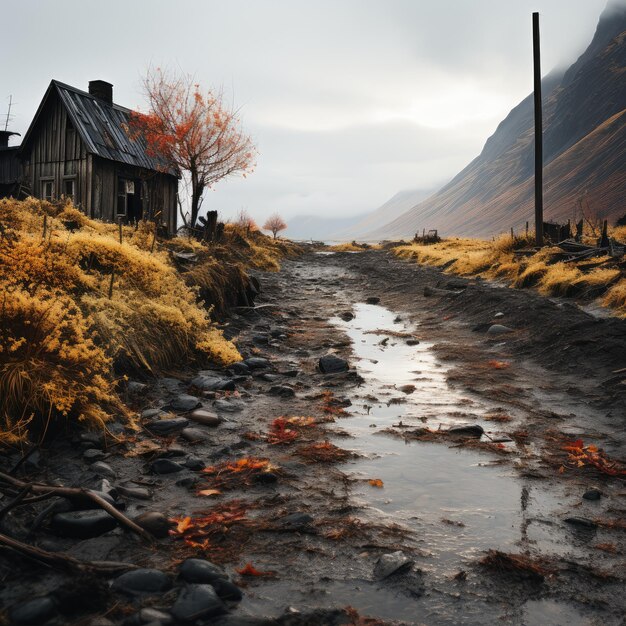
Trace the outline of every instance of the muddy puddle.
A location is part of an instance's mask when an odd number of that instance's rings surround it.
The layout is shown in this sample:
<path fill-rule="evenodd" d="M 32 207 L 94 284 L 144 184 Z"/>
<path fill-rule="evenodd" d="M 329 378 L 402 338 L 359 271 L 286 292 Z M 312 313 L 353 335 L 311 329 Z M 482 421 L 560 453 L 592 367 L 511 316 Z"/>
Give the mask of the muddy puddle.
<path fill-rule="evenodd" d="M 352 492 L 370 520 L 393 522 L 408 528 L 417 551 L 416 563 L 432 588 L 427 594 L 405 593 L 388 584 L 370 588 L 359 581 L 337 583 L 326 591 L 358 602 L 359 610 L 383 617 L 414 621 L 417 615 L 426 623 L 490 623 L 508 615 L 508 609 L 483 596 L 483 592 L 467 593 L 472 587 L 471 580 L 460 595 L 453 576 L 468 568 L 490 548 L 516 553 L 530 548 L 536 553 L 584 558 L 588 537 L 576 537 L 560 522 L 569 497 L 554 484 L 544 485 L 519 477 L 512 463 L 501 464 L 491 455 L 440 443 L 412 442 L 380 432 L 393 425 L 424 426 L 434 429 L 477 423 L 485 429 L 484 440 L 511 443 L 490 422 L 480 418 L 496 408 L 447 384 L 447 366 L 437 360 L 430 343 L 421 339 L 413 346 L 412 337 L 419 337 L 419 330 L 379 305 L 357 304 L 352 321 L 332 320 L 351 338 L 356 366 L 365 383 L 352 399 L 351 418 L 342 420 L 340 426 L 353 437 L 335 443 L 354 450 L 365 457 L 341 467 L 347 474 L 358 480 Z M 564 623 L 588 623 L 573 607 L 564 603 L 550 603 L 548 622 L 539 601 L 519 608 L 518 619 L 527 624 Z M 382 479 L 382 489 L 369 485 L 369 479 Z M 469 411 L 471 419 L 462 419 Z"/>

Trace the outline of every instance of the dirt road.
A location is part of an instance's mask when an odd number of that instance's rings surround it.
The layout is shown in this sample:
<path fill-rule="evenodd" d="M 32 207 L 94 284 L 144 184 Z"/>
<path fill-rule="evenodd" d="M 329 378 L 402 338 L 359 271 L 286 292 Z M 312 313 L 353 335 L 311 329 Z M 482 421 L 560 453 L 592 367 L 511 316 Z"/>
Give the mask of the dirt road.
<path fill-rule="evenodd" d="M 362 624 L 354 611 L 393 624 L 619 624 L 624 611 L 625 495 L 623 468 L 624 447 L 626 322 L 596 317 L 569 304 L 484 283 L 448 278 L 435 270 L 401 262 L 382 250 L 360 253 L 310 253 L 286 263 L 280 273 L 259 275 L 263 290 L 255 309 L 237 309 L 226 327 L 247 358 L 243 365 L 220 373 L 187 371 L 129 388 L 128 400 L 143 416 L 139 433 L 122 432 L 119 443 L 83 437 L 72 442 L 59 440 L 21 469 L 21 476 L 109 491 L 130 519 L 151 511 L 173 521 L 169 533 L 150 549 L 119 527 L 87 538 L 59 529 L 60 507 L 47 513 L 32 540 L 40 547 L 90 561 L 121 561 L 159 570 L 167 579 L 159 593 L 133 593 L 107 575 L 74 576 L 3 553 L 1 600 L 10 616 L 35 595 L 54 600 L 40 623 L 149 623 L 139 609 L 150 607 L 176 616 L 180 623 L 245 624 Z M 189 556 L 219 563 L 243 594 L 220 592 L 226 616 L 181 618 L 181 598 L 194 583 L 179 565 Z M 5 529 L 22 539 L 42 506 L 35 503 L 4 518 Z M 324 374 L 319 370 L 319 358 L 330 356 L 323 364 L 341 371 Z"/>

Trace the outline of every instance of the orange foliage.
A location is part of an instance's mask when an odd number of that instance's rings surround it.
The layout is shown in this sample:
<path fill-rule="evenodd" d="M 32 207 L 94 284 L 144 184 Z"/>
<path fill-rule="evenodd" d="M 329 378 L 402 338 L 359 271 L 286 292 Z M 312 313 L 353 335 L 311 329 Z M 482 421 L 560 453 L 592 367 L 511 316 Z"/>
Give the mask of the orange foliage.
<path fill-rule="evenodd" d="M 495 360 L 491 360 L 487 363 L 491 368 L 500 370 L 504 369 L 508 369 L 510 367 L 510 363 L 508 362 Z"/>
<path fill-rule="evenodd" d="M 371 486 L 378 488 L 383 488 L 384 484 L 382 480 L 380 479 L 369 479 L 369 481 L 368 481 Z"/>
<path fill-rule="evenodd" d="M 224 489 L 233 489 L 251 484 L 255 478 L 261 474 L 272 472 L 279 468 L 272 465 L 268 459 L 250 458 L 243 458 L 234 462 L 230 461 L 223 462 L 214 466 L 209 466 L 201 471 L 212 479 L 212 487 Z"/>
<path fill-rule="evenodd" d="M 299 447 L 296 453 L 310 462 L 321 462 L 325 463 L 340 462 L 344 461 L 353 456 L 351 452 L 338 447 L 328 441 Z"/>
<path fill-rule="evenodd" d="M 282 444 L 287 444 L 292 442 L 299 437 L 299 428 L 313 426 L 315 423 L 315 418 L 311 417 L 305 417 L 295 416 L 289 418 L 282 416 L 273 420 L 271 428 L 267 438 L 268 443 L 273 445 Z"/>
<path fill-rule="evenodd" d="M 602 473 L 611 476 L 626 476 L 626 469 L 621 466 L 618 462 L 610 460 L 605 454 L 594 445 L 585 446 L 582 439 L 579 439 L 568 443 L 561 448 L 568 453 L 568 459 L 571 464 L 570 467 L 577 468 L 581 468 L 585 466 L 591 466 Z M 564 472 L 564 466 L 561 467 L 560 473 Z"/>
<path fill-rule="evenodd" d="M 144 88 L 149 104 L 149 111 L 145 113 L 131 112 L 128 132 L 133 139 L 141 138 L 147 143 L 147 153 L 161 161 L 164 169 L 188 173 L 191 184 L 191 214 L 188 219 L 183 216 L 186 226 L 195 227 L 204 191 L 226 177 L 236 174 L 245 175 L 253 169 L 256 149 L 250 137 L 243 133 L 236 111 L 225 104 L 223 93 L 209 90 L 205 94 L 191 76 L 182 74 L 178 76 L 171 75 L 158 69 L 149 71 L 144 81 Z"/>
<path fill-rule="evenodd" d="M 341 405 L 341 401 L 334 397 L 333 391 L 326 391 L 322 393 L 322 411 L 327 414 L 342 417 L 348 416 L 349 414 Z"/>
<path fill-rule="evenodd" d="M 274 239 L 276 239 L 278 232 L 286 229 L 287 225 L 285 221 L 281 218 L 281 216 L 276 213 L 268 218 L 264 224 L 263 227 L 264 230 L 268 230 L 272 232 Z"/>

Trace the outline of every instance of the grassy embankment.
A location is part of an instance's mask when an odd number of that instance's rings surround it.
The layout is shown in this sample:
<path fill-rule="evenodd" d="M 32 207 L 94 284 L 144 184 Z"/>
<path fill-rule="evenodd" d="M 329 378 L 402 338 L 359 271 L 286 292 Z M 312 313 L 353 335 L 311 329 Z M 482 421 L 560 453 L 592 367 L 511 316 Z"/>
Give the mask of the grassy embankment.
<path fill-rule="evenodd" d="M 192 363 L 230 364 L 241 358 L 235 345 L 224 337 L 211 318 L 211 310 L 223 311 L 248 283 L 246 268 L 277 269 L 281 257 L 295 252 L 295 247 L 257 233 L 247 236 L 228 225 L 222 244 L 208 246 L 187 238 L 155 239 L 153 223 L 141 223 L 137 228 L 124 226 L 120 245 L 118 226 L 89 219 L 71 205 L 56 205 L 31 199 L 23 202 L 0 200 L 0 443 L 11 444 L 27 438 L 29 431 L 38 437 L 52 424 L 77 421 L 87 426 L 102 427 L 113 417 L 132 418 L 118 396 L 119 384 L 126 375 L 154 374 Z M 190 263 L 177 263 L 175 252 L 193 253 Z"/>
<path fill-rule="evenodd" d="M 443 268 L 446 273 L 470 277 L 479 276 L 490 279 L 502 279 L 517 288 L 535 288 L 544 295 L 572 297 L 587 300 L 597 299 L 601 305 L 614 309 L 619 316 L 626 317 L 626 264 L 624 260 L 612 260 L 607 257 L 599 257 L 567 263 L 558 260 L 562 250 L 552 247 L 547 247 L 527 256 L 515 253 L 520 250 L 530 248 L 533 244 L 532 238 L 503 236 L 493 241 L 470 239 L 448 239 L 436 244 L 427 245 L 412 243 L 396 246 L 393 252 L 402 258 Z M 626 238 L 626 227 L 614 228 L 611 235 L 622 242 Z"/>

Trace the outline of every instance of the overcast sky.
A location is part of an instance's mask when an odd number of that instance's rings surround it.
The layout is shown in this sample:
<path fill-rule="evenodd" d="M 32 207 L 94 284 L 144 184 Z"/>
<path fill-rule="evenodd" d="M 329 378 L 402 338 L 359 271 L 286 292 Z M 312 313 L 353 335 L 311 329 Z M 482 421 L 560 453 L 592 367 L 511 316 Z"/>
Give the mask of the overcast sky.
<path fill-rule="evenodd" d="M 572 62 L 589 43 L 606 0 L 174 0 L 3 0 L 0 77 L 0 113 L 5 113 L 9 94 L 14 98 L 12 129 L 24 133 L 52 77 L 86 90 L 88 81 L 99 78 L 114 83 L 114 101 L 129 108 L 142 107 L 141 78 L 149 64 L 192 72 L 202 85 L 222 87 L 242 109 L 243 124 L 256 140 L 260 153 L 256 172 L 247 178 L 220 183 L 206 198 L 205 208 L 217 208 L 229 217 L 243 207 L 259 221 L 276 209 L 286 217 L 301 214 L 348 215 L 372 211 L 400 189 L 432 188 L 448 180 L 480 152 L 482 146 L 499 122 L 532 88 L 531 12 L 541 12 L 543 71 Z"/>

